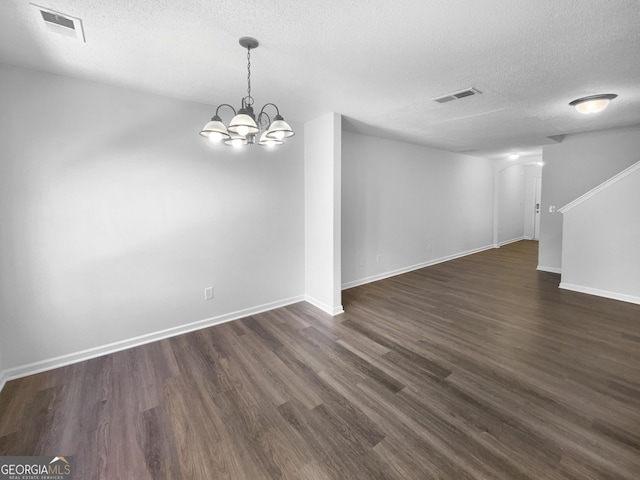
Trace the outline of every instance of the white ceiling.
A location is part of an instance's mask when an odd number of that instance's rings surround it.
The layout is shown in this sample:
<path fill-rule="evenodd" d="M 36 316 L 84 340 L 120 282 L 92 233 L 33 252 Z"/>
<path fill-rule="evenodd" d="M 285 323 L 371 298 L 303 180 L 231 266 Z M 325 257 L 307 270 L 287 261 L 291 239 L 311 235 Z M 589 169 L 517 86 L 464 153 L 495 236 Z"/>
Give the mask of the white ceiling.
<path fill-rule="evenodd" d="M 46 31 L 28 0 L 0 0 L 0 62 L 80 77 L 210 104 L 239 103 L 246 90 L 246 52 L 237 44 L 240 36 L 254 36 L 262 45 L 252 53 L 252 92 L 257 105 L 276 102 L 286 120 L 305 122 L 331 110 L 343 114 L 346 129 L 489 158 L 501 158 L 510 151 L 539 155 L 541 145 L 557 142 L 561 135 L 640 123 L 640 2 L 636 0 L 359 0 L 35 0 L 39 5 L 82 19 L 87 40 L 85 44 Z M 566 104 L 575 98 L 598 93 L 618 93 L 619 97 L 599 116 L 582 116 Z M 469 87 L 476 87 L 483 94 L 441 105 L 430 99 Z"/>

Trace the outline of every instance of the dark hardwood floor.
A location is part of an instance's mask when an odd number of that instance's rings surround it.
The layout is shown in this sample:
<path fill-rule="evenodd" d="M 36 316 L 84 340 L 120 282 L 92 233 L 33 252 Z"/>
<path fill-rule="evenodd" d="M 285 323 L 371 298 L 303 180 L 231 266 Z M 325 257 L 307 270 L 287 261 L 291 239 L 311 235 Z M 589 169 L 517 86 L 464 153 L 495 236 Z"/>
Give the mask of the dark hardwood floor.
<path fill-rule="evenodd" d="M 333 318 L 303 303 L 10 382 L 0 394 L 0 455 L 73 455 L 77 466 L 76 479 L 405 479 L 575 479 L 640 479 L 640 306 L 557 289 L 560 276 L 536 271 L 537 243 L 524 241 L 344 291 L 345 314 Z"/>

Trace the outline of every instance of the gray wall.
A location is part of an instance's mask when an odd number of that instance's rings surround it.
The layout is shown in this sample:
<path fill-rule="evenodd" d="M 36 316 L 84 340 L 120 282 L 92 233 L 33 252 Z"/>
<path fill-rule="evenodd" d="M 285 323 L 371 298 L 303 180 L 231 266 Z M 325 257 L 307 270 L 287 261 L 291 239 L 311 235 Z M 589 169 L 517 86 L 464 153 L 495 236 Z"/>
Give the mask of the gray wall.
<path fill-rule="evenodd" d="M 307 301 L 333 315 L 343 312 L 341 300 L 341 220 L 341 192 L 340 188 L 341 168 L 341 116 L 331 112 L 305 124 L 305 293 Z"/>
<path fill-rule="evenodd" d="M 2 150 L 0 162 L 0 338 L 4 369 L 104 345 L 257 306 L 283 301 L 304 295 L 304 214 L 303 127 L 295 125 L 297 136 L 281 149 L 270 151 L 257 147 L 242 152 L 209 145 L 196 133 L 214 112 L 211 106 L 180 101 L 96 83 L 0 65 L 0 143 Z M 215 299 L 205 302 L 202 289 L 214 285 Z"/>
<path fill-rule="evenodd" d="M 562 207 L 626 168 L 640 159 L 640 125 L 597 132 L 569 135 L 560 143 L 543 147 L 543 159 L 545 163 L 543 168 L 541 222 L 539 252 L 539 268 L 546 270 L 560 270 L 562 251 L 562 214 L 549 212 L 549 206 Z"/>
<path fill-rule="evenodd" d="M 2 390 L 5 381 L 4 374 L 4 363 L 2 354 L 2 350 L 1 341 L 0 344 L 0 390 Z M 5 331 L 3 327 L 0 324 L 0 337 L 2 337 L 3 336 Z"/>
<path fill-rule="evenodd" d="M 387 274 L 425 263 L 493 245 L 493 200 L 494 166 L 492 161 L 415 145 L 347 132 L 342 132 L 342 283 L 348 286 L 382 277 Z"/>
<path fill-rule="evenodd" d="M 633 302 L 640 304 L 640 170 L 636 170 L 563 213 L 562 283 L 561 287 Z"/>
<path fill-rule="evenodd" d="M 525 165 L 512 165 L 499 171 L 497 184 L 498 192 L 498 244 L 504 243 L 515 240 L 522 239 L 524 232 L 524 211 L 525 189 Z"/>

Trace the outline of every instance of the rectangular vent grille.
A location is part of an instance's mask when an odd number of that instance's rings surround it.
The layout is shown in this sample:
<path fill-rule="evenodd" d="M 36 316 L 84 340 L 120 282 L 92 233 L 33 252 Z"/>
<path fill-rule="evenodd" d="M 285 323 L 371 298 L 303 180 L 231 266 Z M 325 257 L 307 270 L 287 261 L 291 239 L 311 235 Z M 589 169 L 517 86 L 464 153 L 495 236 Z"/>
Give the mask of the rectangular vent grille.
<path fill-rule="evenodd" d="M 471 88 L 466 89 L 455 92 L 438 97 L 431 99 L 438 103 L 445 103 L 456 100 L 475 95 L 483 93 L 475 88 L 471 87 Z"/>
<path fill-rule="evenodd" d="M 50 23 L 75 30 L 74 22 L 71 19 L 45 11 L 40 10 L 41 14 L 44 21 Z"/>
<path fill-rule="evenodd" d="M 39 18 L 39 20 L 47 31 L 68 37 L 76 39 L 84 43 L 85 41 L 84 33 L 81 19 L 64 14 L 33 4 L 31 4 Z"/>

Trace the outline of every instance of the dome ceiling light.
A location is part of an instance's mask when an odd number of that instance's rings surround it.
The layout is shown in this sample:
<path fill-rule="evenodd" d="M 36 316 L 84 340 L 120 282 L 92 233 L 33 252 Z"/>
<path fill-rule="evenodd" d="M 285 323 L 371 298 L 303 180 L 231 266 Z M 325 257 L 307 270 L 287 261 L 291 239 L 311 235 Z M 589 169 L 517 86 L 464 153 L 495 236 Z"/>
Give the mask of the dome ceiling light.
<path fill-rule="evenodd" d="M 618 96 L 615 94 L 601 94 L 599 95 L 595 95 L 579 98 L 569 103 L 570 106 L 574 106 L 579 113 L 586 114 L 598 113 L 605 109 L 611 101 Z"/>
<path fill-rule="evenodd" d="M 253 108 L 254 100 L 251 94 L 251 65 L 250 60 L 251 50 L 257 48 L 259 43 L 256 39 L 249 37 L 243 37 L 238 40 L 242 47 L 247 49 L 247 95 L 241 101 L 241 108 L 237 111 L 230 104 L 220 104 L 216 109 L 215 115 L 203 128 L 199 133 L 213 143 L 223 143 L 230 146 L 238 147 L 257 144 L 270 147 L 282 145 L 285 139 L 294 135 L 293 130 L 280 114 L 278 107 L 272 103 L 265 104 L 256 118 Z M 235 114 L 227 128 L 218 113 L 222 107 L 229 107 Z M 275 114 L 272 119 L 265 110 L 269 105 L 275 109 Z"/>

